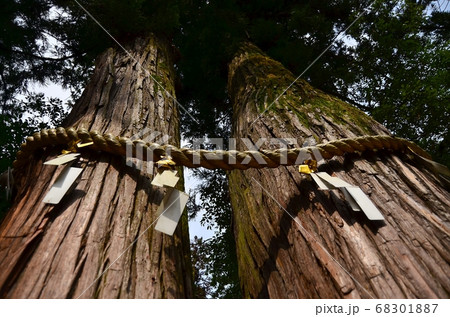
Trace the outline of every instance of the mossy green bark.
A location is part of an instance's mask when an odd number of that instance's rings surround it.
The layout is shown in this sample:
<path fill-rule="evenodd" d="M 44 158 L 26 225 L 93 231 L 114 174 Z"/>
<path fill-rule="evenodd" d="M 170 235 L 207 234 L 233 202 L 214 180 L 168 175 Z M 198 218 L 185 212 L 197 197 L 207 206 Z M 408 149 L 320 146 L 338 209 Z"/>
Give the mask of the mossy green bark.
<path fill-rule="evenodd" d="M 319 168 L 361 188 L 386 218 L 384 222 L 371 222 L 360 212 L 353 211 L 340 191 L 320 191 L 308 176 L 300 174 L 295 167 L 236 170 L 229 173 L 229 184 L 233 212 L 240 281 L 244 297 L 252 298 L 447 298 L 450 292 L 449 269 L 450 247 L 448 213 L 450 206 L 450 195 L 434 176 L 418 166 L 406 156 L 384 151 L 339 156 L 322 164 Z M 269 58 L 253 45 L 244 43 L 229 67 L 228 89 L 233 106 L 233 122 L 232 137 L 237 138 L 237 150 L 247 149 L 241 138 L 249 138 L 254 144 L 261 138 L 285 138 L 297 142 L 287 146 L 302 146 L 305 141 L 320 143 L 338 139 L 366 135 L 388 134 L 387 129 L 364 113 L 339 99 L 314 88 L 301 78 L 282 95 L 284 91 L 296 78 L 279 63 Z M 261 148 L 280 148 L 273 143 L 265 142 Z"/>
<path fill-rule="evenodd" d="M 261 50 L 248 43 L 242 46 L 240 51 L 231 66 L 228 85 L 230 94 L 233 100 L 234 114 L 241 113 L 242 107 L 250 108 L 268 116 L 275 115 L 281 120 L 290 120 L 293 112 L 303 126 L 312 127 L 324 114 L 331 121 L 357 133 L 370 135 L 379 133 L 381 128 L 384 133 L 388 132 L 381 125 L 360 110 L 337 98 L 314 88 L 302 78 L 296 79 L 293 74 L 281 64 L 267 56 Z"/>

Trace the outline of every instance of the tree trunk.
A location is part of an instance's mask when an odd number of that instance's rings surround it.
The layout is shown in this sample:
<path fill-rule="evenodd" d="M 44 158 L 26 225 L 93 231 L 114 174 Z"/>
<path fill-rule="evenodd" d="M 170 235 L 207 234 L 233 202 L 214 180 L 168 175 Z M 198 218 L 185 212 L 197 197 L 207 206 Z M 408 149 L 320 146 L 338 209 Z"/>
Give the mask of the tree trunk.
<path fill-rule="evenodd" d="M 241 286 L 245 297 L 262 298 L 448 298 L 450 290 L 450 231 L 449 222 L 450 196 L 435 176 L 412 161 L 407 155 L 385 151 L 347 155 L 329 160 L 318 168 L 361 188 L 386 218 L 382 223 L 368 220 L 362 212 L 353 212 L 339 191 L 320 191 L 308 175 L 299 174 L 297 166 L 232 171 L 229 176 Z M 344 138 L 366 135 L 389 134 L 384 127 L 360 111 L 336 98 L 315 89 L 300 79 L 258 120 L 251 124 L 294 79 L 293 75 L 280 64 L 266 56 L 254 46 L 245 44 L 229 66 L 229 91 L 234 109 L 233 138 L 248 138 L 255 144 L 259 138 L 296 138 L 299 147 L 311 136 L 318 143 Z M 237 139 L 237 150 L 246 149 L 241 139 Z M 261 148 L 280 148 L 266 143 Z"/>
<path fill-rule="evenodd" d="M 153 230 L 157 209 L 165 191 L 151 185 L 151 176 L 136 168 L 127 166 L 123 157 L 89 151 L 83 152 L 82 157 L 89 160 L 74 190 L 57 205 L 45 205 L 42 200 L 62 168 L 42 165 L 49 157 L 57 154 L 62 149 L 47 149 L 34 155 L 25 172 L 26 176 L 18 180 L 18 191 L 13 206 L 0 227 L 0 297 L 7 298 L 180 298 L 192 297 L 192 286 L 187 219 L 184 215 L 173 237 L 168 236 Z M 151 35 L 146 39 L 136 39 L 128 48 L 132 58 L 120 49 L 109 49 L 98 57 L 94 73 L 82 96 L 67 119 L 67 126 L 82 127 L 104 133 L 130 137 L 147 128 L 170 136 L 170 143 L 179 145 L 179 117 L 176 105 L 148 74 L 147 70 L 174 96 L 174 73 L 169 44 Z"/>

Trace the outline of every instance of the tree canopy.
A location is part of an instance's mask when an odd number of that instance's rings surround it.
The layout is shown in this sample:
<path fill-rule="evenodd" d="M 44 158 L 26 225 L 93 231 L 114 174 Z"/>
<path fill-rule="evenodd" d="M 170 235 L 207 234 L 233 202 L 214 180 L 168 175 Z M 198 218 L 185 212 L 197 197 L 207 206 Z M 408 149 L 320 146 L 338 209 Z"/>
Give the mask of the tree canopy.
<path fill-rule="evenodd" d="M 107 47 L 117 45 L 116 40 L 123 45 L 148 32 L 156 33 L 172 43 L 178 74 L 177 95 L 179 100 L 200 123 L 193 122 L 182 110 L 182 134 L 187 141 L 195 137 L 228 137 L 232 113 L 226 90 L 227 66 L 241 41 L 251 41 L 295 74 L 302 74 L 315 87 L 338 96 L 362 109 L 387 126 L 395 135 L 413 140 L 430 152 L 436 160 L 450 166 L 449 147 L 450 137 L 448 127 L 450 112 L 449 94 L 450 78 L 449 73 L 450 13 L 441 1 L 421 0 L 358 1 L 352 0 L 320 1 L 304 0 L 300 1 L 182 0 L 157 1 L 153 0 L 113 1 L 63 0 L 4 0 L 0 16 L 0 85 L 2 144 L 0 170 L 5 170 L 11 163 L 22 140 L 36 129 L 63 124 L 65 110 L 61 100 L 46 98 L 31 89 L 33 84 L 55 82 L 71 90 L 75 101 L 89 76 L 96 56 Z M 231 264 L 234 260 L 232 253 L 223 253 L 223 246 L 232 240 L 227 192 L 214 190 L 227 187 L 225 177 L 200 170 L 195 173 L 208 183 L 199 189 L 207 210 L 205 222 L 218 228 L 217 236 L 202 247 L 215 254 L 214 265 L 229 263 L 228 267 L 215 271 L 228 270 L 230 276 L 236 276 Z M 232 296 L 236 290 L 236 283 L 222 290 L 218 285 L 225 285 L 223 277 L 213 276 L 217 296 Z M 337 36 L 353 23 L 344 36 Z M 92 17 L 102 25 L 103 30 Z M 322 57 L 311 65 L 323 53 Z"/>

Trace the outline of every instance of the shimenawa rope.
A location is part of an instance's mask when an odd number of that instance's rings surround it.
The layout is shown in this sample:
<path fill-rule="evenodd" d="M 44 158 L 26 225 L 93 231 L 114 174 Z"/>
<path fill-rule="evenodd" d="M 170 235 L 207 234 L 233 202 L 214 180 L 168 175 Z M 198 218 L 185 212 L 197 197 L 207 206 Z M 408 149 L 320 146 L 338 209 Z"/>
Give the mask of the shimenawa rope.
<path fill-rule="evenodd" d="M 89 148 L 109 153 L 123 156 L 131 153 L 133 158 L 138 153 L 141 160 L 156 161 L 169 154 L 177 165 L 194 168 L 199 167 L 210 169 L 218 168 L 228 170 L 237 169 L 244 170 L 250 168 L 273 168 L 282 165 L 298 165 L 297 157 L 309 157 L 317 150 L 324 159 L 330 159 L 336 156 L 341 156 L 346 153 L 363 152 L 369 150 L 388 150 L 404 152 L 412 152 L 417 155 L 428 160 L 431 158 L 428 153 L 412 142 L 405 139 L 384 135 L 366 136 L 336 140 L 323 144 L 300 148 L 252 151 L 196 150 L 185 148 L 180 148 L 170 145 L 162 145 L 155 143 L 147 143 L 141 140 L 132 140 L 128 138 L 115 136 L 108 134 L 102 134 L 96 131 L 89 131 L 83 128 L 60 128 L 43 130 L 34 134 L 26 139 L 17 155 L 17 159 L 13 164 L 15 170 L 25 165 L 29 160 L 30 155 L 39 148 L 61 145 L 66 145 L 80 140 L 84 143 L 94 142 Z M 260 159 L 256 157 L 261 157 L 264 162 Z"/>

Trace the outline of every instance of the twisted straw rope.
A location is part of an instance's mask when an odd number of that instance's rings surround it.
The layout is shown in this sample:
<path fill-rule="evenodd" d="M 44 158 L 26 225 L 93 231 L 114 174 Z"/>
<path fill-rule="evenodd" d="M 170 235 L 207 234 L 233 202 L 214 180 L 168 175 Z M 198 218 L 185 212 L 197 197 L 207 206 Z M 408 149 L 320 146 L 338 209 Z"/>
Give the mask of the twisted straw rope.
<path fill-rule="evenodd" d="M 25 165 L 34 151 L 47 146 L 65 145 L 80 140 L 84 143 L 94 142 L 90 149 L 118 155 L 127 155 L 127 145 L 132 153 L 132 157 L 137 157 L 143 160 L 157 161 L 167 154 L 171 155 L 174 162 L 178 165 L 194 168 L 199 167 L 210 169 L 218 168 L 227 170 L 238 169 L 244 170 L 250 168 L 277 167 L 281 165 L 295 165 L 299 155 L 309 156 L 317 149 L 324 159 L 330 159 L 335 156 L 341 156 L 346 153 L 361 152 L 368 150 L 379 150 L 383 149 L 404 152 L 411 151 L 425 158 L 430 158 L 429 154 L 410 141 L 385 135 L 367 136 L 337 140 L 315 146 L 300 148 L 252 151 L 194 150 L 186 148 L 178 148 L 171 145 L 162 145 L 155 143 L 146 143 L 141 140 L 133 140 L 123 137 L 116 137 L 109 134 L 101 134 L 96 131 L 89 131 L 84 128 L 59 128 L 39 131 L 27 138 L 25 143 L 21 144 L 21 149 L 17 154 L 17 158 L 13 165 L 15 170 Z M 257 159 L 258 154 L 265 162 L 260 164 Z M 281 161 L 282 156 L 285 162 Z"/>

